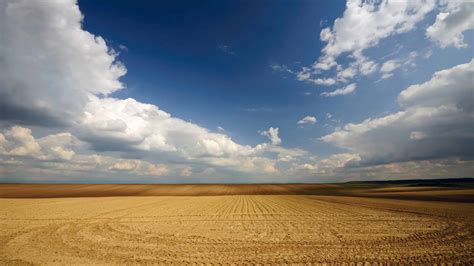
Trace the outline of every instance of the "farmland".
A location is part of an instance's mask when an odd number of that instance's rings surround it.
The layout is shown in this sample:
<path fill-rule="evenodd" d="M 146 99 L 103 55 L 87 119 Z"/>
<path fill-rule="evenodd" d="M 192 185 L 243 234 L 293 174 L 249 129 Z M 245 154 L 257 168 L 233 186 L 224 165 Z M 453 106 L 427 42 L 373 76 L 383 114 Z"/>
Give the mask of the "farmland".
<path fill-rule="evenodd" d="M 26 189 L 30 194 L 39 189 L 33 185 L 16 190 L 11 187 L 21 185 L 2 185 L 0 204 L 0 263 L 79 264 L 104 263 L 300 263 L 347 263 L 356 262 L 385 263 L 474 263 L 474 205 L 471 201 L 474 191 L 470 188 L 429 187 L 425 186 L 411 187 L 395 184 L 389 185 L 343 187 L 336 185 L 240 185 L 198 185 L 189 191 L 183 184 L 156 190 L 176 195 L 128 196 L 100 196 L 100 191 L 107 191 L 106 187 L 76 187 L 76 192 L 93 190 L 97 195 L 91 196 L 33 198 L 19 192 Z M 112 191 L 127 190 L 127 185 L 117 185 Z M 183 195 L 190 191 L 200 191 L 202 195 Z M 131 191 L 151 191 L 132 187 Z M 54 184 L 48 187 L 54 195 Z M 429 200 L 430 193 L 435 200 Z"/>

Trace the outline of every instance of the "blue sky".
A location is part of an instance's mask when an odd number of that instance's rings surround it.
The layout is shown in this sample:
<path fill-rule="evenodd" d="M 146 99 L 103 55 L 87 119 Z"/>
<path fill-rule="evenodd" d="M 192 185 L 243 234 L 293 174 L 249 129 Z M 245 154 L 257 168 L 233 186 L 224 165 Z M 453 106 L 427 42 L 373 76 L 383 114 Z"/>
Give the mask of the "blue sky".
<path fill-rule="evenodd" d="M 1 119 L 3 146 L 0 151 L 5 171 L 0 172 L 0 180 L 36 182 L 335 182 L 350 180 L 472 176 L 473 171 L 472 154 L 469 150 L 473 139 L 472 118 L 473 88 L 472 75 L 473 4 L 469 2 L 422 1 L 389 3 L 382 1 L 377 3 L 334 1 L 153 1 L 67 1 L 59 4 L 47 1 L 43 3 L 7 2 L 8 23 L 5 29 L 6 43 L 1 51 L 7 59 L 3 63 L 7 73 L 0 77 L 4 99 Z M 43 138 L 61 139 L 63 144 L 55 146 Z M 25 81 L 18 72 L 22 69 L 29 74 Z"/>
<path fill-rule="evenodd" d="M 264 130 L 276 124 L 283 124 L 293 130 L 295 121 L 310 112 L 316 112 L 324 115 L 326 111 L 317 97 L 312 99 L 304 96 L 307 91 L 315 92 L 314 86 L 295 81 L 293 76 L 276 73 L 269 66 L 282 62 L 296 68 L 304 64 L 311 64 L 322 48 L 318 37 L 320 18 L 334 17 L 344 9 L 345 3 L 341 1 L 335 6 L 324 7 L 316 5 L 310 1 L 303 1 L 296 5 L 284 0 L 271 4 L 263 2 L 248 3 L 215 1 L 207 4 L 182 2 L 143 4 L 118 3 L 112 8 L 108 5 L 96 5 L 96 1 L 84 1 L 79 3 L 86 16 L 83 27 L 102 36 L 117 46 L 123 44 L 129 49 L 121 53 L 120 58 L 129 71 L 123 80 L 130 89 L 117 92 L 116 97 L 131 97 L 156 104 L 179 117 L 191 120 L 210 129 L 220 126 L 228 130 L 233 138 L 239 142 L 258 144 L 262 138 L 255 134 L 259 130 Z M 288 145 L 301 145 L 297 138 L 288 138 Z M 229 47 L 229 52 L 221 50 L 224 46 Z M 332 16 L 326 11 L 331 9 Z"/>

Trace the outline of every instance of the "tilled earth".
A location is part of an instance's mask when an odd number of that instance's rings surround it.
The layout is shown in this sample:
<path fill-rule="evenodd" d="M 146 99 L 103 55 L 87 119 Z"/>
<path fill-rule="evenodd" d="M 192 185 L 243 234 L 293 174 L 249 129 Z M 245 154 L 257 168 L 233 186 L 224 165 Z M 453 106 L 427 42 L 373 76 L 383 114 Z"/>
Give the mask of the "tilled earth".
<path fill-rule="evenodd" d="M 349 263 L 353 262 L 418 264 L 447 263 L 474 264 L 474 203 L 438 202 L 334 196 L 274 195 L 233 195 L 229 196 L 180 196 L 77 198 L 31 199 L 0 199 L 0 264 L 69 264 L 166 263 L 172 264 L 195 263 L 259 263 L 274 264 L 297 263 Z"/>

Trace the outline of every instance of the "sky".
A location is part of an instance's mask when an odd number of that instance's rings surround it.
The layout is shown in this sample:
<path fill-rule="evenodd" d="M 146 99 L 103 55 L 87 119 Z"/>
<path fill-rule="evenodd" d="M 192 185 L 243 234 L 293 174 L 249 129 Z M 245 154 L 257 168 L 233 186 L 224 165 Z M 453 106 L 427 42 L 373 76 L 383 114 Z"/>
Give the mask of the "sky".
<path fill-rule="evenodd" d="M 367 180 L 472 177 L 474 173 L 474 71 L 473 50 L 474 2 L 470 1 L 204 1 L 121 1 L 63 0 L 0 0 L 0 182 L 67 183 L 209 183 L 338 182 Z"/>

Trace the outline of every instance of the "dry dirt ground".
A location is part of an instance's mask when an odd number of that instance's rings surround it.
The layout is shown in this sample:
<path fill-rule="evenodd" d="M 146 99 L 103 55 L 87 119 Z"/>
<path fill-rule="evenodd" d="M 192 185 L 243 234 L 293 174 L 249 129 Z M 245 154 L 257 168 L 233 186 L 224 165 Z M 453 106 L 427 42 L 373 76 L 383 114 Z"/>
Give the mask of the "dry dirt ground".
<path fill-rule="evenodd" d="M 385 199 L 336 195 L 232 195 L 208 196 L 157 196 L 46 198 L 0 198 L 0 264 L 111 264 L 160 263 L 171 264 L 200 263 L 274 264 L 349 263 L 353 262 L 422 264 L 443 263 L 474 264 L 474 202 L 459 202 L 474 195 L 472 190 L 453 190 L 457 200 L 443 201 Z M 385 188 L 369 188 L 374 193 L 416 193 L 417 189 Z M 215 184 L 208 194 L 223 194 Z M 9 192 L 3 188 L 0 196 L 15 196 Z M 318 187 L 322 194 L 332 190 L 327 187 Z M 259 194 L 254 186 L 251 193 L 239 192 L 245 194 Z M 431 191 L 423 186 L 420 193 Z M 449 189 L 443 189 L 442 194 L 448 194 Z M 52 191 L 58 193 L 58 187 L 53 187 Z M 17 191 L 17 196 L 27 196 Z M 434 195 L 439 188 L 432 188 Z M 363 195 L 370 193 L 366 189 Z"/>

